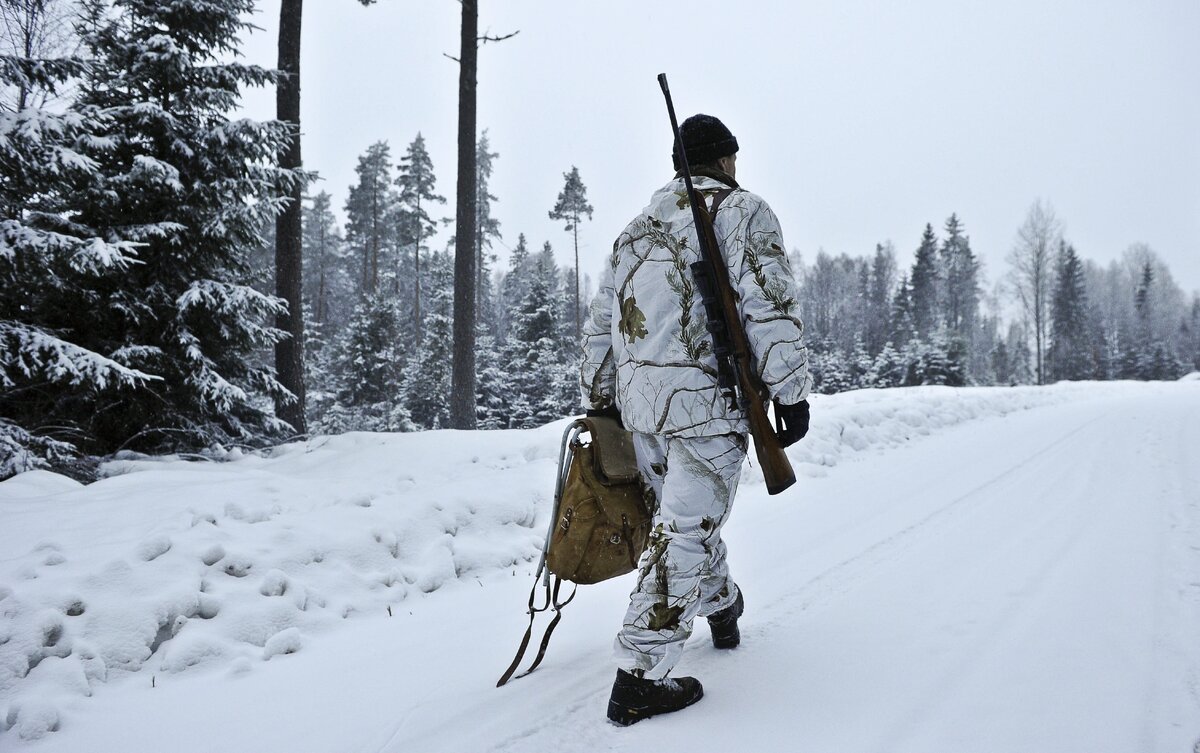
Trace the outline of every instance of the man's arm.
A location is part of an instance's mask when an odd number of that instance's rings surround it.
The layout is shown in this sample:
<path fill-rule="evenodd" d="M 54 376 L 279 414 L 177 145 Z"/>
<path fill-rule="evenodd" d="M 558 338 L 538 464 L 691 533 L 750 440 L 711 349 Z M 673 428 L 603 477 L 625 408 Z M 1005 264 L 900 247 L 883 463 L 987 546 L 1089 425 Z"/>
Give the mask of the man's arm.
<path fill-rule="evenodd" d="M 584 322 L 582 332 L 581 394 L 583 407 L 590 410 L 604 410 L 615 407 L 615 366 L 611 330 L 613 302 L 615 298 L 613 261 L 617 258 L 615 246 L 614 253 L 602 272 L 597 293 L 591 302 L 590 311 Z"/>
<path fill-rule="evenodd" d="M 759 374 L 771 397 L 788 406 L 806 399 L 811 387 L 811 378 L 808 371 L 808 353 L 803 341 L 803 324 L 800 319 L 797 286 L 790 268 L 778 220 L 773 211 L 762 202 L 747 218 L 743 233 L 738 234 L 737 241 L 743 244 L 741 269 L 737 271 L 736 287 L 740 300 L 739 305 Z"/>

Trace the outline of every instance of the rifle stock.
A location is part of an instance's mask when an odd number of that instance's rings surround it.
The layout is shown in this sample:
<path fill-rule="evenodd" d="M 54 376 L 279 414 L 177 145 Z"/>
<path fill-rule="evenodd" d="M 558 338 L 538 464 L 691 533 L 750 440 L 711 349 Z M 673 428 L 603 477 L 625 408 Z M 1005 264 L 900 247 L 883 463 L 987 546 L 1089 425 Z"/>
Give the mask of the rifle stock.
<path fill-rule="evenodd" d="M 715 235 L 712 220 L 704 203 L 693 185 L 665 73 L 657 76 L 665 97 L 701 252 L 701 263 L 706 267 L 705 274 L 697 274 L 697 283 L 707 276 L 710 290 L 705 296 L 715 298 L 716 307 L 705 306 L 709 316 L 709 330 L 712 334 L 721 376 L 717 389 L 730 388 L 736 390 L 736 402 L 746 416 L 769 495 L 779 494 L 796 482 L 795 474 L 767 414 L 766 406 L 767 390 L 757 375 L 752 352 L 737 305 L 737 297 Z M 724 383 L 731 365 L 733 385 Z M 728 338 L 727 344 L 721 341 L 722 336 Z"/>

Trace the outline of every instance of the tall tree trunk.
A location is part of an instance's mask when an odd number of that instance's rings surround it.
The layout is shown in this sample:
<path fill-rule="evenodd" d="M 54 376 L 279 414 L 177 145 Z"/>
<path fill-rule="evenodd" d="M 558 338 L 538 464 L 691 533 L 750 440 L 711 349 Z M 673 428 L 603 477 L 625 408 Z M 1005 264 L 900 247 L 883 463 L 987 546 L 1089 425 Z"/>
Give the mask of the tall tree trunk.
<path fill-rule="evenodd" d="M 291 190 L 290 201 L 276 221 L 276 294 L 287 302 L 288 312 L 277 316 L 276 326 L 291 335 L 275 345 L 275 365 L 280 383 L 296 396 L 293 402 L 276 401 L 276 414 L 292 426 L 298 436 L 307 434 L 305 415 L 306 400 L 303 362 L 302 261 L 302 184 L 298 180 Z M 278 67 L 282 74 L 277 86 L 277 118 L 291 126 L 292 134 L 287 146 L 278 155 L 280 167 L 298 170 L 302 166 L 300 134 L 300 61 L 302 0 L 282 0 L 278 44 Z"/>
<path fill-rule="evenodd" d="M 416 337 L 415 342 L 420 343 L 421 307 L 421 280 L 420 253 L 423 231 L 423 226 L 420 211 L 420 193 L 418 189 L 416 203 L 416 241 L 414 249 L 414 265 L 415 269 L 414 290 L 414 333 Z"/>
<path fill-rule="evenodd" d="M 453 358 L 450 409 L 451 428 L 472 430 L 475 426 L 475 239 L 477 167 L 476 160 L 476 81 L 478 42 L 478 0 L 462 0 L 462 20 L 460 60 L 455 270 L 453 316 Z"/>
<path fill-rule="evenodd" d="M 578 343 L 581 339 L 580 304 L 580 269 L 578 249 L 578 232 L 579 214 L 576 212 L 573 222 L 573 226 L 575 266 L 575 290 L 574 301 L 575 341 Z"/>

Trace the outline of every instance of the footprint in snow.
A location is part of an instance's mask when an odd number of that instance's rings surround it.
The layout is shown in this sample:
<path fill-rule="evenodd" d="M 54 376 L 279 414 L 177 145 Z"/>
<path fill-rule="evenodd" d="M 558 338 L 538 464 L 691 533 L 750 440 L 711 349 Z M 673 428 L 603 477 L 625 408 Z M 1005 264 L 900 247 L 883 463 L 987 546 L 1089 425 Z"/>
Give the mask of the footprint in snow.
<path fill-rule="evenodd" d="M 238 578 L 245 577 L 253 567 L 253 563 L 248 560 L 243 558 L 233 557 L 228 560 L 223 569 L 226 574 Z"/>
<path fill-rule="evenodd" d="M 201 561 L 207 566 L 212 566 L 224 558 L 226 553 L 223 547 L 219 544 L 214 544 L 206 549 L 201 554 Z"/>
<path fill-rule="evenodd" d="M 138 547 L 136 552 L 139 559 L 149 562 L 156 559 L 170 550 L 172 546 L 171 540 L 165 536 L 156 536 L 142 542 Z"/>

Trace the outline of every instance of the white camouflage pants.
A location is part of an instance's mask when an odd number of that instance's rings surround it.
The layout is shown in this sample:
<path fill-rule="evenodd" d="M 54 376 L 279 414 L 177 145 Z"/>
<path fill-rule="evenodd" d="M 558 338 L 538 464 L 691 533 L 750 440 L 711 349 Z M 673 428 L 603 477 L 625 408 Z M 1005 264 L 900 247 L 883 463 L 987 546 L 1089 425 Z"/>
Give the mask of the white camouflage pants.
<path fill-rule="evenodd" d="M 719 535 L 731 508 L 747 448 L 747 438 L 736 433 L 712 437 L 681 438 L 635 433 L 633 438 L 639 470 L 652 489 L 659 504 L 647 549 L 641 559 L 637 583 L 622 628 L 615 641 L 614 652 L 618 667 L 650 679 L 665 678 L 678 662 L 696 616 L 705 617 L 733 604 L 738 592 L 726 565 L 726 546 Z"/>

